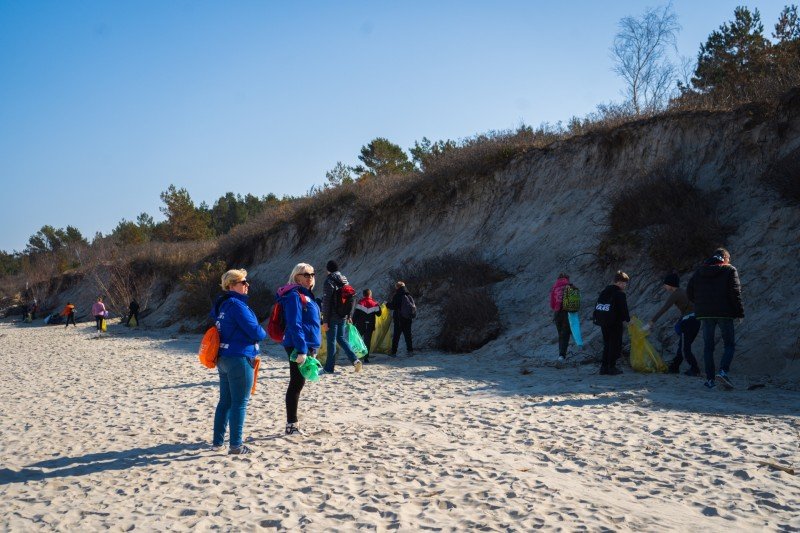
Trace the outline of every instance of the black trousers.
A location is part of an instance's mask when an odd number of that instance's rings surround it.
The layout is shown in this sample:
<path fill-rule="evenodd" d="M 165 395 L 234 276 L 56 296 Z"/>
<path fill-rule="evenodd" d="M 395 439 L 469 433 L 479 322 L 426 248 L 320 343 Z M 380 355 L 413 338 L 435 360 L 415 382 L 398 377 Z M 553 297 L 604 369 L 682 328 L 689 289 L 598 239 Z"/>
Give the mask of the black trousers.
<path fill-rule="evenodd" d="M 394 328 L 393 333 L 391 353 L 396 354 L 399 346 L 400 336 L 402 334 L 405 340 L 407 352 L 412 353 L 413 349 L 412 334 L 411 329 L 412 319 L 406 319 L 402 317 L 394 318 Z"/>
<path fill-rule="evenodd" d="M 700 330 L 701 323 L 693 316 L 680 321 L 680 337 L 676 356 L 671 364 L 679 367 L 684 358 L 690 364 L 692 369 L 699 369 L 698 362 L 692 351 L 692 344 L 696 338 Z"/>
<path fill-rule="evenodd" d="M 601 327 L 602 335 L 604 343 L 601 370 L 608 370 L 615 367 L 617 359 L 621 358 L 622 349 L 623 323 Z"/>
<path fill-rule="evenodd" d="M 306 382 L 299 369 L 299 365 L 295 362 L 289 361 L 290 371 L 290 379 L 285 398 L 286 404 L 287 424 L 296 423 L 298 420 L 297 416 L 300 394 Z M 284 347 L 289 356 L 294 349 L 289 347 Z M 310 352 L 307 356 L 312 356 Z"/>
<path fill-rule="evenodd" d="M 101 331 L 102 328 L 101 327 L 104 316 L 100 315 L 95 315 L 96 323 L 96 327 L 97 331 Z"/>
<path fill-rule="evenodd" d="M 65 328 L 68 327 L 69 323 L 72 322 L 73 326 L 77 327 L 76 326 L 76 325 L 74 313 L 67 314 Z"/>
<path fill-rule="evenodd" d="M 361 322 L 354 322 L 355 327 L 361 336 L 367 348 L 367 354 L 365 357 L 369 356 L 372 335 L 375 328 L 374 324 L 368 324 Z"/>
<path fill-rule="evenodd" d="M 565 357 L 567 353 L 571 332 L 568 316 L 568 312 L 561 310 L 554 313 L 554 322 L 557 328 L 558 334 L 559 355 Z"/>

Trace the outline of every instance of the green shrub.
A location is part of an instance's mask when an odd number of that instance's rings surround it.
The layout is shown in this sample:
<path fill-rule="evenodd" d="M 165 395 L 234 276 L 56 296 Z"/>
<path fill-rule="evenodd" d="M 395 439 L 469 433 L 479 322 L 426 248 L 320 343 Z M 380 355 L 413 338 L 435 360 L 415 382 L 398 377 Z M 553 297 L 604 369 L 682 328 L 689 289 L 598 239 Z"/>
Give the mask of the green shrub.
<path fill-rule="evenodd" d="M 492 292 L 487 286 L 453 291 L 444 298 L 441 310 L 442 316 L 442 325 L 440 333 L 437 338 L 437 347 L 443 350 L 458 353 L 470 352 L 479 348 L 498 337 L 502 331 L 498 306 L 494 301 Z"/>
<path fill-rule="evenodd" d="M 222 274 L 227 270 L 225 262 L 217 261 L 213 263 L 205 262 L 196 269 L 186 273 L 180 277 L 181 286 L 184 291 L 179 303 L 179 312 L 182 317 L 197 318 L 205 316 L 209 313 L 215 297 L 221 293 L 220 282 Z"/>
<path fill-rule="evenodd" d="M 446 254 L 417 262 L 412 262 L 388 272 L 393 281 L 400 280 L 404 281 L 419 305 L 439 306 L 442 320 L 441 329 L 436 342 L 438 348 L 453 352 L 470 352 L 498 337 L 502 329 L 498 309 L 490 286 L 507 278 L 510 274 L 481 258 L 476 250 L 466 250 L 461 252 Z M 393 283 L 386 294 L 391 294 L 394 289 Z"/>
<path fill-rule="evenodd" d="M 646 176 L 614 194 L 609 200 L 611 207 L 608 219 L 608 228 L 598 244 L 598 255 L 605 266 L 621 262 L 644 249 L 654 264 L 663 270 L 685 271 L 695 265 L 716 247 L 722 245 L 733 228 L 722 223 L 718 217 L 711 197 L 680 176 L 677 171 L 665 167 Z"/>

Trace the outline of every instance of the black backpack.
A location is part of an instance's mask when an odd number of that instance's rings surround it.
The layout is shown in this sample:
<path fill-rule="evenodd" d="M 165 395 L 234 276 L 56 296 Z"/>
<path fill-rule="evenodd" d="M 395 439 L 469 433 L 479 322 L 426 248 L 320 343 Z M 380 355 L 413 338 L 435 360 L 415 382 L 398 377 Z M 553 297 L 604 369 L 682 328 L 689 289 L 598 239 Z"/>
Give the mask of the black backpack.
<path fill-rule="evenodd" d="M 416 318 L 417 311 L 416 306 L 413 299 L 410 294 L 406 293 L 403 297 L 400 308 L 400 314 L 402 318 L 407 319 L 412 319 Z"/>
<path fill-rule="evenodd" d="M 593 313 L 593 322 L 601 327 L 611 325 L 613 322 L 615 311 L 613 304 L 613 293 L 609 286 L 599 294 Z"/>

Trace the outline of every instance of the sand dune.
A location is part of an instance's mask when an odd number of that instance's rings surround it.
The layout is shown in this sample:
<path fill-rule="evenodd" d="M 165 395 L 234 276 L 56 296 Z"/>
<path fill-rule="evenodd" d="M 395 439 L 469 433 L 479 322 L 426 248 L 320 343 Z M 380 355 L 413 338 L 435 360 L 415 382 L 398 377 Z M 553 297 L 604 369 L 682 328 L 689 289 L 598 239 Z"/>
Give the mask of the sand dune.
<path fill-rule="evenodd" d="M 248 458 L 233 458 L 209 448 L 217 375 L 198 364 L 194 352 L 200 337 L 111 327 L 108 336 L 95 340 L 87 323 L 74 328 L 21 326 L 4 321 L 0 326 L 2 353 L 0 420 L 0 530 L 254 530 L 264 528 L 319 530 L 530 530 L 538 528 L 573 530 L 797 530 L 800 526 L 800 476 L 758 465 L 759 459 L 799 468 L 800 394 L 772 387 L 729 392 L 703 390 L 700 378 L 626 374 L 616 377 L 597 376 L 595 367 L 535 368 L 523 375 L 526 359 L 429 353 L 393 360 L 380 356 L 360 374 L 343 372 L 306 387 L 300 408 L 305 437 L 283 437 L 284 395 L 289 373 L 278 347 L 269 344 L 257 391 L 249 407 L 245 433 L 258 454 Z"/>

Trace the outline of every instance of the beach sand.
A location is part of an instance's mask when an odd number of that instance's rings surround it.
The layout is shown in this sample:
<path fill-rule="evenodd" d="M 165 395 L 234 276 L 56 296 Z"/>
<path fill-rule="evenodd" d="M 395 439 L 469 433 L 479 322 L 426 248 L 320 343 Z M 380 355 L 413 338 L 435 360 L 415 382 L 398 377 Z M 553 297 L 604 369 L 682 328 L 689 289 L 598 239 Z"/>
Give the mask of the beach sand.
<path fill-rule="evenodd" d="M 218 374 L 200 366 L 195 355 L 200 336 L 127 329 L 113 323 L 104 337 L 95 338 L 88 322 L 73 328 L 22 325 L 0 322 L 2 354 L 0 418 L 0 530 L 256 530 L 264 528 L 320 530 L 582 530 L 797 530 L 800 526 L 800 476 L 758 465 L 761 460 L 800 468 L 800 393 L 767 386 L 755 390 L 705 391 L 700 378 L 666 375 L 598 376 L 595 367 L 537 368 L 523 358 L 497 354 L 496 358 L 428 353 L 394 359 L 379 355 L 357 375 L 340 359 L 339 373 L 307 385 L 301 398 L 301 423 L 306 436 L 284 437 L 284 396 L 289 373 L 284 353 L 273 343 L 267 344 L 257 391 L 250 404 L 244 432 L 257 455 L 237 458 L 209 448 L 217 395 Z"/>

